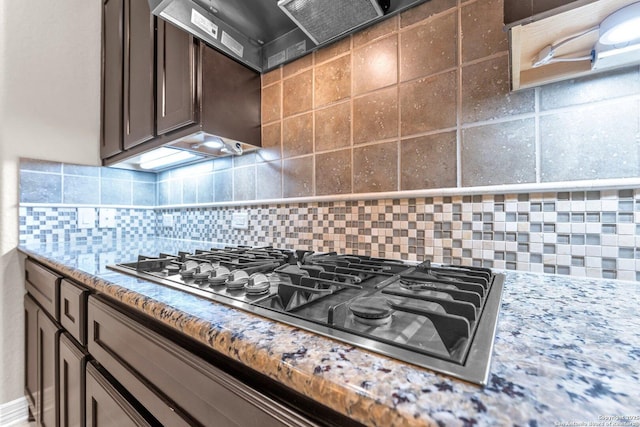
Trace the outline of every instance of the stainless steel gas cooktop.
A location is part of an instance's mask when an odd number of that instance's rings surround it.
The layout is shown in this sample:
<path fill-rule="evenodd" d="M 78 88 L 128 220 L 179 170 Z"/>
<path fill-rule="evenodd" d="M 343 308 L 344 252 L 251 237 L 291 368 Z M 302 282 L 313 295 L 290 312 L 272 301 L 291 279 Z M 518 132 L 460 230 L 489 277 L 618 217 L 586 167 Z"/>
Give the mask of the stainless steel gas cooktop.
<path fill-rule="evenodd" d="M 417 264 L 388 259 L 266 247 L 229 247 L 154 256 L 139 255 L 137 261 L 115 264 L 108 268 L 182 290 L 275 320 L 448 375 L 481 385 L 487 382 L 504 277 L 486 268 L 432 264 L 428 262 Z"/>

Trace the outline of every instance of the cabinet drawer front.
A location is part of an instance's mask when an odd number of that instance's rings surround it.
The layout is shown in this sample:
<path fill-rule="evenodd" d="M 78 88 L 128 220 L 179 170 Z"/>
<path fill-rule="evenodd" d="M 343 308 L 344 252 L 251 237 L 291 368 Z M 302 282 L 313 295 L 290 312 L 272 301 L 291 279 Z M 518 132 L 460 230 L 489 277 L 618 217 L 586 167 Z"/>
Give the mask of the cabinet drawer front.
<path fill-rule="evenodd" d="M 25 272 L 26 280 L 25 285 L 27 290 L 42 307 L 55 319 L 59 320 L 58 306 L 59 292 L 61 277 L 51 271 L 31 260 L 27 259 L 25 262 Z"/>
<path fill-rule="evenodd" d="M 156 365 L 157 349 L 147 345 L 146 337 L 132 320 L 124 316 L 112 308 L 90 296 L 88 302 L 88 349 L 90 354 L 127 390 L 157 419 L 164 425 L 179 426 L 187 426 L 193 424 L 186 420 L 187 416 L 178 408 L 174 407 L 156 390 L 149 387 L 136 371 L 141 370 L 144 365 L 157 369 Z M 158 375 L 163 375 L 159 370 Z"/>
<path fill-rule="evenodd" d="M 166 425 L 177 425 L 166 421 L 165 414 L 156 413 L 150 405 L 158 398 L 175 403 L 176 409 L 180 408 L 201 425 L 209 425 L 213 419 L 220 426 L 257 426 L 310 425 L 308 421 L 285 408 L 153 331 L 142 326 L 124 314 L 90 295 L 88 307 L 89 328 L 88 333 L 89 352 L 120 382 L 130 391 L 159 420 Z M 155 391 L 154 397 L 137 392 L 139 378 L 143 378 L 145 383 L 152 384 Z"/>
<path fill-rule="evenodd" d="M 87 355 L 78 347 L 67 333 L 63 333 L 60 337 L 59 352 L 59 383 L 60 427 L 83 426 L 85 414 L 85 370 Z"/>
<path fill-rule="evenodd" d="M 91 362 L 86 365 L 86 427 L 116 427 L 139 426 L 152 426 L 122 395 L 99 371 Z"/>
<path fill-rule="evenodd" d="M 60 322 L 65 329 L 81 344 L 86 345 L 86 301 L 89 291 L 84 288 L 73 283 L 65 279 L 61 281 L 60 292 Z"/>

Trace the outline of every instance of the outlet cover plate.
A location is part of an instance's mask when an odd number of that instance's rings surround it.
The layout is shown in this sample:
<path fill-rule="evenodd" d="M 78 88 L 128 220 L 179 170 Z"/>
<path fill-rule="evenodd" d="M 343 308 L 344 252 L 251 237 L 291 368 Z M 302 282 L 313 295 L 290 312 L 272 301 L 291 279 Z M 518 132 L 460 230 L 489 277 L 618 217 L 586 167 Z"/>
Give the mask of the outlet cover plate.
<path fill-rule="evenodd" d="M 77 208 L 77 225 L 78 229 L 90 229 L 95 228 L 96 222 L 96 212 L 94 208 Z"/>
<path fill-rule="evenodd" d="M 99 208 L 99 228 L 116 228 L 116 209 L 110 208 Z"/>
<path fill-rule="evenodd" d="M 244 230 L 248 229 L 248 214 L 245 212 L 242 212 L 238 213 L 233 213 L 232 216 L 232 228 L 237 229 L 244 229 Z"/>
<path fill-rule="evenodd" d="M 172 228 L 174 225 L 174 218 L 172 214 L 163 214 L 162 217 L 162 221 L 163 227 Z"/>

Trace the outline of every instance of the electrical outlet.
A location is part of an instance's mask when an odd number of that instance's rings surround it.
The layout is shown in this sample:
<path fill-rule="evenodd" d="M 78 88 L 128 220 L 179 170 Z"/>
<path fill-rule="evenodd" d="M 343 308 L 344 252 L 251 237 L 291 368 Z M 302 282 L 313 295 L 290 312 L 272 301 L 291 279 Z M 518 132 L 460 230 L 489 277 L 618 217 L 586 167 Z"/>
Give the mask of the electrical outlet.
<path fill-rule="evenodd" d="M 77 264 L 78 268 L 92 274 L 96 274 L 96 269 L 95 254 L 81 254 L 77 256 Z"/>
<path fill-rule="evenodd" d="M 96 212 L 94 208 L 77 208 L 77 229 L 86 229 L 95 228 L 96 220 Z"/>
<path fill-rule="evenodd" d="M 116 209 L 110 208 L 99 208 L 99 228 L 116 228 Z"/>
<path fill-rule="evenodd" d="M 246 213 L 233 213 L 232 216 L 232 228 L 237 229 L 248 229 L 248 214 Z"/>
<path fill-rule="evenodd" d="M 174 225 L 174 218 L 172 214 L 163 214 L 162 217 L 162 221 L 163 227 L 172 228 Z"/>

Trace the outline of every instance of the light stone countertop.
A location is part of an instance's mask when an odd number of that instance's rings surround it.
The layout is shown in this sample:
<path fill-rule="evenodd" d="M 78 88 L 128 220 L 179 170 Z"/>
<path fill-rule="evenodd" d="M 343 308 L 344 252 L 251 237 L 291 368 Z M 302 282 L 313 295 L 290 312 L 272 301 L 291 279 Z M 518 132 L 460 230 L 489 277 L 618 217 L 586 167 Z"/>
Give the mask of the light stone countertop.
<path fill-rule="evenodd" d="M 488 385 L 483 388 L 341 343 L 183 292 L 108 270 L 105 265 L 135 260 L 139 252 L 150 255 L 182 249 L 209 248 L 211 243 L 158 239 L 86 244 L 18 247 L 20 251 L 87 286 L 157 320 L 323 404 L 364 424 L 374 426 L 511 426 L 598 425 L 640 425 L 640 284 L 633 282 L 507 272 Z"/>

